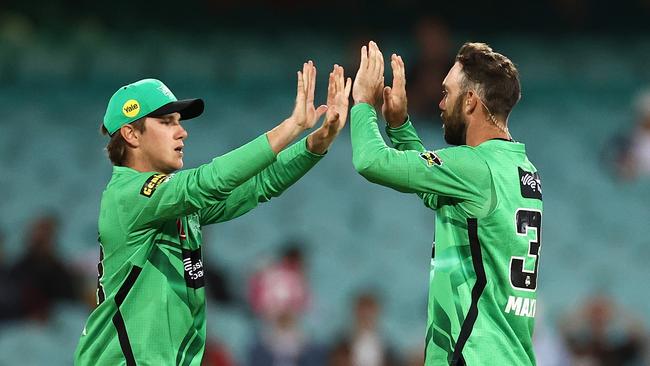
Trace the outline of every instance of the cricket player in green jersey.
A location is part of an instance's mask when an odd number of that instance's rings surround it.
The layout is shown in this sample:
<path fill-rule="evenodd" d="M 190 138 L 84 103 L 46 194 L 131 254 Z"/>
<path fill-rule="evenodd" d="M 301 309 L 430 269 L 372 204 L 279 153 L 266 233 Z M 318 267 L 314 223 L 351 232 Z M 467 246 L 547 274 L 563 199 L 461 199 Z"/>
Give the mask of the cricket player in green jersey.
<path fill-rule="evenodd" d="M 201 252 L 201 226 L 234 219 L 254 208 L 257 204 L 278 196 L 301 177 L 321 159 L 346 122 L 351 80 L 344 81 L 343 69 L 336 64 L 329 78 L 327 105 L 314 108 L 314 96 L 316 69 L 310 60 L 298 73 L 296 102 L 292 115 L 271 130 L 248 143 L 197 168 L 174 172 L 182 168 L 184 141 L 188 134 L 180 122 L 202 114 L 204 103 L 199 99 L 178 100 L 162 82 L 154 79 L 145 79 L 121 88 L 110 98 L 102 129 L 111 136 L 107 149 L 114 166 L 112 177 L 102 195 L 99 222 L 100 260 L 99 264 L 98 305 L 91 314 L 83 330 L 75 355 L 75 365 L 201 365 L 206 336 L 204 269 Z M 302 132 L 313 127 L 322 114 L 326 115 L 322 125 L 302 140 L 285 149 Z"/>
<path fill-rule="evenodd" d="M 417 194 L 428 208 L 435 210 L 435 240 L 431 262 L 425 365 L 535 365 L 532 341 L 541 239 L 542 201 L 541 183 L 536 169 L 527 158 L 525 146 L 512 140 L 507 127 L 508 115 L 521 97 L 518 71 L 509 59 L 481 43 L 466 43 L 459 51 L 456 61 L 443 82 L 444 96 L 440 104 L 445 140 L 454 147 L 431 151 L 425 149 L 407 115 L 404 63 L 400 56 L 392 55 L 391 64 L 394 78 L 392 87 L 384 86 L 384 59 L 376 44 L 372 42 L 361 50 L 361 62 L 352 91 L 355 104 L 351 110 L 351 137 L 354 167 L 369 181 L 404 192 Z M 395 148 L 389 148 L 380 135 L 374 105 L 380 105 L 383 93 L 382 113 L 387 123 L 387 134 Z"/>

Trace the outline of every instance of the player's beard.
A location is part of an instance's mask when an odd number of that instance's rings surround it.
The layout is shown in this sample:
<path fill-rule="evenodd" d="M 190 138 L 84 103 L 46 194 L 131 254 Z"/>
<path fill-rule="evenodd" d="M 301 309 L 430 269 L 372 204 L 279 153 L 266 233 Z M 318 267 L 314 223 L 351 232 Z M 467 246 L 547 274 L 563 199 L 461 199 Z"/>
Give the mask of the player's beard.
<path fill-rule="evenodd" d="M 444 138 L 448 144 L 457 146 L 466 144 L 466 140 L 467 124 L 462 112 L 463 97 L 459 97 L 457 100 L 450 113 L 449 114 L 449 109 L 441 112 L 441 118 L 443 122 Z"/>

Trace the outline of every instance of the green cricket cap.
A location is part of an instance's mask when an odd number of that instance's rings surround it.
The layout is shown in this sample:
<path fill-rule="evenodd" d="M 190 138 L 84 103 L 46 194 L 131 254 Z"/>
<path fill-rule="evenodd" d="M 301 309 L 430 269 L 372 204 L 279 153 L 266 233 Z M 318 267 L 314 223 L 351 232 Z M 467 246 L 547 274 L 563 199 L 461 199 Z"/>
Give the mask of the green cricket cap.
<path fill-rule="evenodd" d="M 182 120 L 192 119 L 202 114 L 204 107 L 204 103 L 202 99 L 190 99 L 178 100 L 166 85 L 159 80 L 155 79 L 144 79 L 119 88 L 113 95 L 109 101 L 103 123 L 111 136 L 123 126 L 143 117 L 147 116 L 152 117 L 157 117 L 176 112 L 180 113 Z"/>

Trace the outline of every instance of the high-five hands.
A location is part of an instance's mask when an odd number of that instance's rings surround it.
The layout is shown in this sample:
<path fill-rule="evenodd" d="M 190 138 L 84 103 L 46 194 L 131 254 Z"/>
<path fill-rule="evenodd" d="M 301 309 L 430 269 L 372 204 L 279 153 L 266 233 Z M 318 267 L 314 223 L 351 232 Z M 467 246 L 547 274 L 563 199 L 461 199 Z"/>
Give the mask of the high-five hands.
<path fill-rule="evenodd" d="M 327 111 L 328 107 L 324 105 L 315 108 L 314 103 L 314 99 L 316 80 L 316 68 L 311 60 L 303 64 L 303 70 L 297 72 L 297 89 L 295 106 L 292 114 L 289 118 L 303 131 L 312 128 L 320 117 Z"/>
<path fill-rule="evenodd" d="M 327 105 L 314 106 L 314 99 L 316 80 L 316 68 L 311 60 L 303 64 L 302 71 L 297 71 L 297 88 L 295 105 L 292 114 L 285 120 L 266 134 L 272 150 L 277 154 L 296 138 L 300 133 L 313 127 L 320 118 L 327 112 L 323 125 L 307 137 L 307 147 L 312 153 L 324 154 L 340 131 L 345 126 L 348 112 L 348 102 L 352 84 L 350 78 L 345 81 L 343 68 L 335 64 L 329 79 Z"/>
<path fill-rule="evenodd" d="M 318 154 L 324 154 L 346 123 L 348 112 L 349 99 L 352 83 L 350 77 L 345 80 L 343 67 L 335 64 L 329 76 L 326 117 L 322 125 L 307 138 L 308 150 Z"/>
<path fill-rule="evenodd" d="M 366 103 L 375 106 L 379 104 L 384 84 L 384 63 L 383 56 L 375 42 L 371 41 L 367 47 L 363 46 L 361 50 L 361 59 L 359 69 L 356 75 L 352 93 L 355 104 L 362 103 Z"/>
<path fill-rule="evenodd" d="M 407 120 L 407 105 L 405 69 L 404 63 L 401 57 L 395 54 L 391 55 L 391 65 L 393 73 L 393 87 L 388 86 L 384 87 L 384 63 L 383 56 L 376 43 L 372 41 L 368 45 L 361 48 L 361 62 L 355 79 L 352 93 L 355 104 L 360 103 L 367 103 L 374 106 L 378 106 L 382 103 L 381 111 L 387 123 L 392 127 L 399 127 Z"/>
<path fill-rule="evenodd" d="M 407 105 L 405 68 L 404 63 L 401 57 L 395 54 L 391 55 L 391 65 L 393 76 L 393 84 L 392 88 L 389 86 L 384 87 L 383 92 L 383 100 L 382 113 L 388 125 L 393 128 L 399 127 L 405 123 L 407 118 Z"/>

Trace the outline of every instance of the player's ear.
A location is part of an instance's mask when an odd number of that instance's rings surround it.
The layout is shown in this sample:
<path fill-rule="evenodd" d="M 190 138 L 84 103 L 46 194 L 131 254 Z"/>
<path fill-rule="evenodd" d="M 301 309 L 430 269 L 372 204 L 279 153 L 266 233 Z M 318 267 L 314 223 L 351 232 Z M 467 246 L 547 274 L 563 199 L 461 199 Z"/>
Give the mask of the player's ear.
<path fill-rule="evenodd" d="M 476 108 L 478 104 L 478 96 L 475 91 L 471 90 L 469 90 L 465 95 L 465 99 L 463 107 L 463 109 L 466 113 L 467 114 L 472 114 Z"/>
<path fill-rule="evenodd" d="M 122 126 L 118 132 L 120 134 L 127 144 L 133 147 L 138 147 L 139 145 L 139 135 L 140 137 L 139 131 L 137 131 L 131 124 L 127 124 L 123 126 Z"/>

